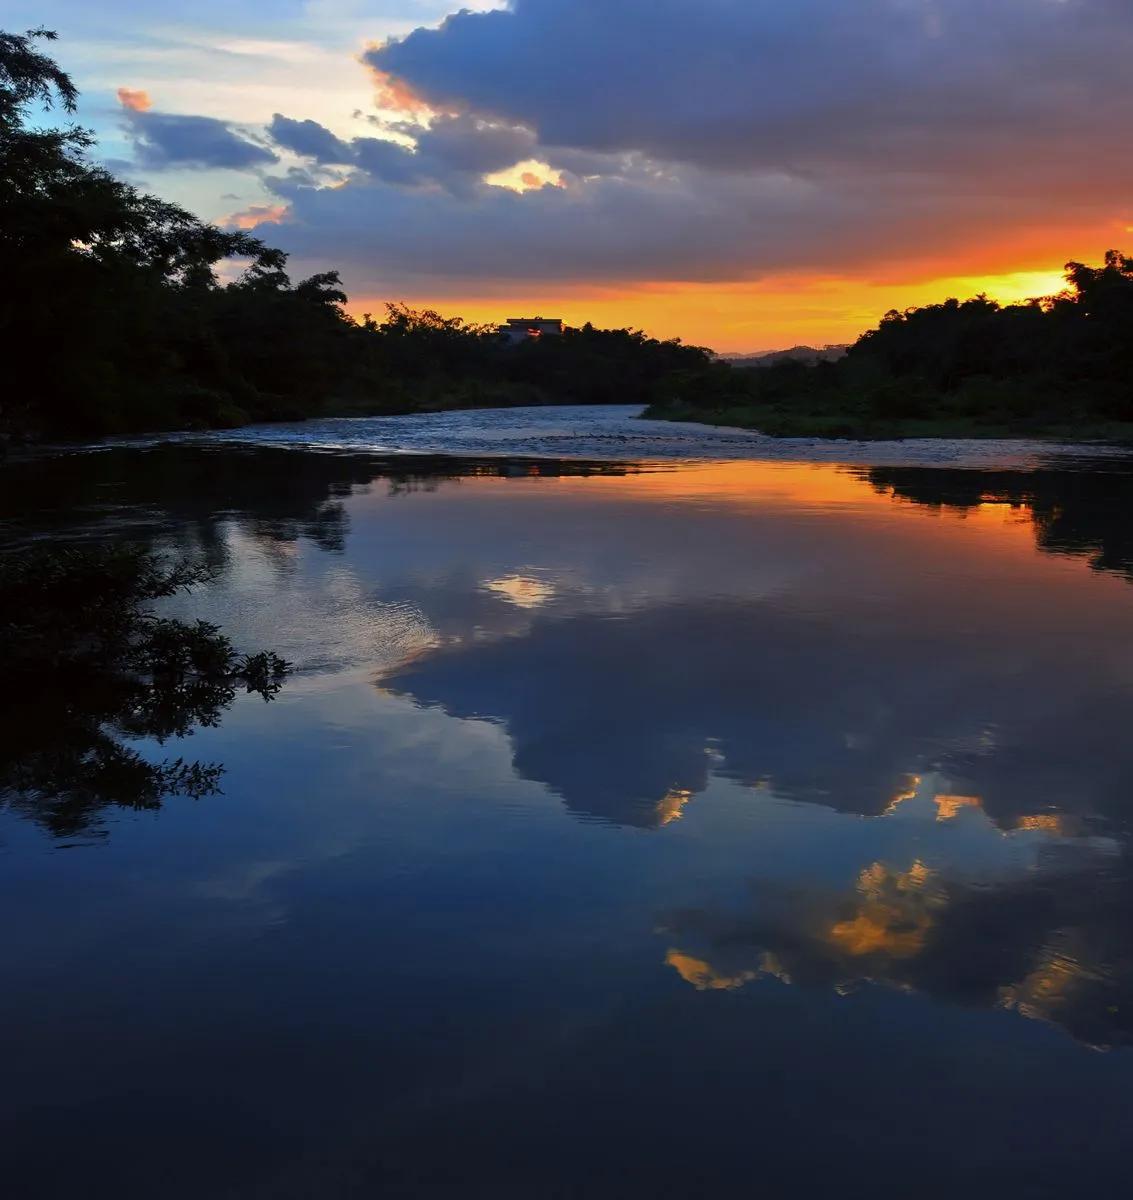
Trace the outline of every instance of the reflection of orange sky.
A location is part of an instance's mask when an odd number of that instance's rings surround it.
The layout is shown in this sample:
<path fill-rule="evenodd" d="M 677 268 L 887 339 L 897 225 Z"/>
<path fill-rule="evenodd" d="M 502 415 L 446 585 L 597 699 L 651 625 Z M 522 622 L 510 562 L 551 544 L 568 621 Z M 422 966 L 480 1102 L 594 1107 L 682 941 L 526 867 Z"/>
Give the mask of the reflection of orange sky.
<path fill-rule="evenodd" d="M 1083 591 L 1083 558 L 1039 552 L 1029 508 L 991 501 L 968 508 L 932 508 L 874 489 L 861 469 L 824 463 L 750 461 L 668 465 L 617 475 L 543 477 L 528 479 L 485 475 L 474 480 L 478 500 L 510 507 L 522 489 L 534 505 L 549 499 L 557 507 L 567 503 L 593 509 L 611 502 L 624 508 L 660 506 L 689 514 L 706 509 L 734 518 L 760 520 L 783 516 L 792 535 L 802 537 L 810 518 L 821 531 L 824 515 L 853 517 L 842 523 L 843 535 L 826 549 L 824 561 L 815 560 L 815 579 L 875 578 L 879 587 L 888 571 L 900 571 L 903 591 L 925 600 L 921 620 L 951 621 L 950 598 L 979 587 L 979 608 L 988 619 L 1005 605 L 1015 625 L 1049 632 L 1050 612 L 1060 612 L 1067 622 L 1087 601 L 1096 615 L 1099 604 L 1108 604 L 1123 627 L 1128 615 L 1129 583 L 1117 575 L 1088 571 L 1088 591 Z M 1018 604 L 1018 586 L 1023 579 L 1041 583 L 1048 601 L 1045 606 Z M 381 495 L 355 498 L 362 505 L 386 503 Z M 543 582 L 549 587 L 558 586 L 552 572 Z"/>
<path fill-rule="evenodd" d="M 638 327 L 659 338 L 675 337 L 729 354 L 789 347 L 798 344 L 820 345 L 853 341 L 863 331 L 874 326 L 886 311 L 937 302 L 954 295 L 964 299 L 983 291 L 1004 303 L 1055 293 L 1063 287 L 1062 266 L 1067 259 L 1098 260 L 1110 243 L 1121 245 L 1123 228 L 1111 232 L 1101 231 L 1077 244 L 997 269 L 982 268 L 979 264 L 929 265 L 926 270 L 885 278 L 800 274 L 769 277 L 758 282 L 662 282 L 616 286 L 551 283 L 540 288 L 521 285 L 446 295 L 423 293 L 401 297 L 354 297 L 348 309 L 355 315 L 382 311 L 382 299 L 404 299 L 414 307 L 429 307 L 478 322 L 497 323 L 507 316 L 536 314 L 560 317 L 575 327 L 589 321 L 601 327 Z"/>
<path fill-rule="evenodd" d="M 904 560 L 908 584 L 930 585 L 929 571 L 942 582 L 954 571 L 940 566 L 958 554 L 971 568 L 983 562 L 994 575 L 1000 575 L 1009 560 L 1013 570 L 1041 576 L 1053 601 L 1070 596 L 1080 583 L 1075 560 L 1036 552 L 1034 527 L 1027 505 L 1013 506 L 992 500 L 966 509 L 933 509 L 873 488 L 857 469 L 826 463 L 739 461 L 682 465 L 678 470 L 663 466 L 623 475 L 541 477 L 532 481 L 488 475 L 475 480 L 479 495 L 490 494 L 506 505 L 515 499 L 516 489 L 530 487 L 535 501 L 551 486 L 557 505 L 570 497 L 580 504 L 610 501 L 626 505 L 688 506 L 764 516 L 780 511 L 788 517 L 854 510 L 856 520 L 846 527 L 851 532 L 884 526 L 891 543 L 891 552 Z M 1094 591 L 1108 586 L 1124 606 L 1129 585 L 1116 576 L 1092 575 Z M 1019 619 L 1041 621 L 1041 609 L 1019 613 Z M 984 607 L 994 602 L 994 593 L 984 592 Z M 928 538 L 925 521 L 934 525 Z M 370 502 L 383 503 L 376 495 Z"/>
<path fill-rule="evenodd" d="M 978 526 L 1001 533 L 1004 543 L 1016 543 L 1031 556 L 1034 549 L 1033 527 L 1026 506 L 1011 506 L 993 501 L 965 510 L 930 510 L 911 501 L 876 491 L 858 470 L 834 464 L 748 460 L 731 462 L 682 463 L 679 467 L 665 463 L 623 475 L 573 475 L 533 477 L 529 483 L 515 476 L 483 475 L 474 480 L 478 493 L 495 492 L 501 501 L 511 502 L 518 488 L 531 487 L 535 501 L 553 487 L 555 503 L 562 503 L 572 493 L 580 502 L 606 500 L 629 504 L 667 504 L 684 502 L 733 510 L 767 512 L 781 509 L 790 514 L 853 509 L 882 518 L 896 529 L 904 522 L 921 534 L 924 520 L 932 520 L 944 529 Z"/>
<path fill-rule="evenodd" d="M 709 504 L 729 509 L 768 511 L 780 508 L 791 513 L 854 509 L 883 519 L 896 529 L 904 521 L 920 540 L 926 519 L 934 522 L 941 537 L 952 529 L 964 537 L 976 526 L 995 538 L 1001 550 L 1016 546 L 1025 557 L 1034 557 L 1034 529 L 1026 505 L 1015 506 L 992 500 L 967 509 L 929 509 L 910 500 L 875 490 L 857 470 L 828 463 L 738 461 L 686 464 L 671 470 L 667 465 L 627 476 L 563 476 L 553 480 L 559 499 L 566 492 L 577 492 L 580 499 L 601 497 L 628 503 L 676 503 Z M 513 478 L 486 477 L 480 483 L 500 488 L 507 497 L 518 482 Z M 550 480 L 540 478 L 533 486 L 545 488 Z"/>

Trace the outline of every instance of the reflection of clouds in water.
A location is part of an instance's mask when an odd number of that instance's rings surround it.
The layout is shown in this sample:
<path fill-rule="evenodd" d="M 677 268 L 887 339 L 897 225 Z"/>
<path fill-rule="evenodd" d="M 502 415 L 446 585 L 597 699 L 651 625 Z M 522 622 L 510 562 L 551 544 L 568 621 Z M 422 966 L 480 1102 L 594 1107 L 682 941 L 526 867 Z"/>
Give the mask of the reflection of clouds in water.
<path fill-rule="evenodd" d="M 293 544 L 280 556 L 277 544 L 249 537 L 236 527 L 226 529 L 229 569 L 220 588 L 203 588 L 170 604 L 170 611 L 180 610 L 220 625 L 237 646 L 265 644 L 293 663 L 298 671 L 338 671 L 361 665 L 385 668 L 404 661 L 437 642 L 436 632 L 418 608 L 410 604 L 383 601 L 375 596 L 352 567 L 338 560 L 314 557 L 307 549 Z"/>
<path fill-rule="evenodd" d="M 819 886 L 783 887 L 759 878 L 751 883 L 751 903 L 734 910 L 688 910 L 670 915 L 657 927 L 668 943 L 663 962 L 698 991 L 736 990 L 765 978 L 847 994 L 869 983 L 968 1005 L 1003 1008 L 1059 1026 L 1083 1043 L 1101 1047 L 1133 1042 L 1133 934 L 1123 916 L 1133 898 L 1133 872 L 1119 844 L 1103 839 L 1069 838 L 1058 823 L 1022 818 L 1013 830 L 1000 830 L 987 819 L 975 797 L 959 797 L 930 788 L 919 789 L 915 802 L 924 806 L 908 841 L 918 849 L 908 866 L 879 859 L 862 866 L 853 882 L 843 889 Z M 949 844 L 958 834 L 955 823 L 967 820 L 977 835 L 1014 851 L 978 866 L 972 854 L 949 855 Z M 943 823 L 931 819 L 928 811 L 941 799 L 952 817 Z"/>
<path fill-rule="evenodd" d="M 487 590 L 501 596 L 520 608 L 539 608 L 548 602 L 555 594 L 555 588 L 545 581 L 535 577 L 514 574 L 486 581 L 482 586 Z"/>
<path fill-rule="evenodd" d="M 254 762 L 264 821 L 253 839 L 225 840 L 222 823 L 201 862 L 185 860 L 182 873 L 164 872 L 153 883 L 161 896 L 198 897 L 213 903 L 193 915 L 215 937 L 217 911 L 234 937 L 289 922 L 307 899 L 300 881 L 312 873 L 337 871 L 332 859 L 347 864 L 358 855 L 373 857 L 375 845 L 397 847 L 398 829 L 414 828 L 422 813 L 444 824 L 439 838 L 428 832 L 426 854 L 436 850 L 448 859 L 491 852 L 499 810 L 525 822 L 552 821 L 542 789 L 518 779 L 511 770 L 509 748 L 502 730 L 483 721 L 455 725 L 440 712 L 422 712 L 406 701 L 374 689 L 368 669 L 351 674 L 307 675 L 291 693 L 307 688 L 299 705 L 280 704 L 271 714 L 254 705 L 243 709 L 244 722 L 206 735 L 243 743 Z M 314 743 L 328 747 L 321 759 L 310 759 L 301 773 L 259 754 L 259 746 L 300 745 L 312 736 L 312 718 L 319 726 Z M 469 781 L 476 781 L 475 803 L 469 803 Z M 270 727 L 269 741 L 259 741 Z"/>
<path fill-rule="evenodd" d="M 437 571 L 437 513 L 404 512 L 397 547 L 402 567 L 375 590 L 385 600 L 424 612 L 438 637 L 407 665 L 384 677 L 384 685 L 462 718 L 484 717 L 505 723 L 515 745 L 516 770 L 555 789 L 578 812 L 650 828 L 670 822 L 668 796 L 702 791 L 712 773 L 766 783 L 781 794 L 872 815 L 901 800 L 909 771 L 954 766 L 971 794 L 982 794 L 1001 828 L 1037 816 L 1034 796 L 1056 788 L 1112 808 L 1124 763 L 1090 751 L 1090 740 L 1108 742 L 1129 713 L 1133 665 L 1116 637 L 1104 662 L 1071 652 L 1030 599 L 1041 586 L 1069 626 L 1099 618 L 1125 629 L 1125 599 L 1035 554 L 1032 533 L 991 513 L 986 521 L 940 522 L 869 489 L 858 475 L 821 467 L 731 464 L 617 479 L 571 480 L 510 496 L 500 483 L 464 491 L 455 529 L 444 527 L 446 568 Z M 1080 715 L 1106 686 L 1113 698 L 1087 722 Z M 447 540 L 456 534 L 463 548 L 453 568 Z"/>
<path fill-rule="evenodd" d="M 982 809 L 982 800 L 976 796 L 940 794 L 933 798 L 937 808 L 937 822 L 946 823 L 957 819 L 962 812 L 967 809 Z"/>
<path fill-rule="evenodd" d="M 663 827 L 681 819 L 684 808 L 693 796 L 690 789 L 673 788 L 659 801 L 656 807 L 657 824 Z"/>
<path fill-rule="evenodd" d="M 758 971 L 745 970 L 733 975 L 721 974 L 708 962 L 680 952 L 671 948 L 666 955 L 665 962 L 675 970 L 687 982 L 699 990 L 735 990 L 758 976 Z"/>
<path fill-rule="evenodd" d="M 982 829 L 996 832 L 1002 837 L 1017 837 L 1028 834 L 1043 834 L 1055 839 L 1074 839 L 1081 843 L 1087 841 L 1099 852 L 1115 852 L 1119 842 L 1104 836 L 1088 837 L 1087 825 L 1081 817 L 1070 813 L 1049 811 L 1023 812 L 1014 811 L 997 815 L 988 811 L 982 795 L 955 792 L 956 781 L 937 770 L 921 776 L 911 776 L 909 787 L 895 796 L 882 815 L 925 820 L 931 818 L 941 825 L 975 824 Z M 1040 798 L 1035 796 L 1032 803 L 1041 804 Z"/>
<path fill-rule="evenodd" d="M 666 824 L 673 794 L 702 792 L 713 775 L 765 785 L 779 795 L 870 816 L 903 809 L 918 790 L 918 775 L 939 768 L 954 777 L 933 814 L 948 824 L 981 797 L 981 809 L 1002 829 L 1039 828 L 1053 803 L 1123 821 L 1126 768 L 1133 768 L 1133 746 L 1111 735 L 1129 716 L 1133 698 L 1121 649 L 1102 661 L 1068 653 L 1065 639 L 1038 638 L 995 616 L 973 634 L 978 598 L 948 627 L 922 632 L 922 610 L 908 608 L 899 593 L 881 609 L 894 619 L 857 622 L 854 612 L 808 612 L 759 601 L 693 602 L 616 614 L 532 610 L 521 627 L 504 622 L 512 636 L 487 636 L 492 612 L 476 610 L 477 639 L 459 644 L 447 638 L 384 676 L 383 686 L 459 718 L 489 718 L 505 724 L 514 744 L 516 770 L 551 787 L 577 812 L 646 828 Z M 926 656 L 939 666 L 926 672 Z"/>
<path fill-rule="evenodd" d="M 863 870 L 857 882 L 858 897 L 855 910 L 851 915 L 834 923 L 828 933 L 829 942 L 840 952 L 854 958 L 883 954 L 891 958 L 911 957 L 921 952 L 928 931 L 932 924 L 932 872 L 918 860 L 906 871 L 895 871 L 879 862 Z"/>
<path fill-rule="evenodd" d="M 1027 1018 L 1057 1025 L 1073 1021 L 1075 1005 L 1090 1005 L 1090 990 L 1106 991 L 1108 982 L 1106 972 L 1094 969 L 1082 958 L 1086 947 L 1076 943 L 1074 931 L 1058 929 L 1041 949 L 1036 966 L 1019 982 L 1001 987 L 998 1004 Z M 1117 1016 L 1120 1010 L 1114 1005 L 1107 1005 L 1107 1015 Z M 1103 1041 L 1096 1048 L 1108 1048 Z"/>
<path fill-rule="evenodd" d="M 469 483 L 455 506 L 439 496 L 353 501 L 349 558 L 332 561 L 301 544 L 271 557 L 234 532 L 231 602 L 261 643 L 266 629 L 303 665 L 328 670 L 373 663 L 389 690 L 468 721 L 416 709 L 416 718 L 456 732 L 489 728 L 517 776 L 547 784 L 575 814 L 649 828 L 700 824 L 692 801 L 717 775 L 780 797 L 874 817 L 936 843 L 865 851 L 841 891 L 806 890 L 785 907 L 771 900 L 756 914 L 712 914 L 672 922 L 669 966 L 692 986 L 710 992 L 737 990 L 765 976 L 847 992 L 867 981 L 1051 1019 L 1093 1044 L 1122 1041 L 1125 1033 L 1097 998 L 1127 986 L 1105 956 L 1125 945 L 1106 914 L 1127 906 L 1117 843 L 1084 835 L 1122 829 L 1131 749 L 1115 733 L 1129 724 L 1131 670 L 1127 596 L 1107 581 L 1035 554 L 1031 529 L 986 504 L 964 522 L 927 520 L 923 509 L 874 494 L 855 476 L 810 468 L 806 472 L 712 474 L 534 486 Z M 1057 631 L 1032 599 L 1041 592 L 1060 613 Z M 1090 655 L 1094 627 L 1106 631 L 1107 654 Z M 1093 883 L 1098 871 L 1111 877 L 1101 900 Z M 442 753 L 443 737 L 416 757 Z"/>

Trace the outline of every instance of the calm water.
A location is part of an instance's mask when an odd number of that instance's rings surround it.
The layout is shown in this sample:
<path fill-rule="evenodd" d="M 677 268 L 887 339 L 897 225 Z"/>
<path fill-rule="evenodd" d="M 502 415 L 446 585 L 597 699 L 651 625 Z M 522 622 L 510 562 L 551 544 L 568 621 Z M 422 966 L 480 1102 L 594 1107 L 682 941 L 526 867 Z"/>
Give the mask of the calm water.
<path fill-rule="evenodd" d="M 106 806 L 59 825 L 33 803 L 0 805 L 3 1180 L 12 1197 L 214 1198 L 747 1196 L 892 1194 L 1061 1197 L 1124 1191 L 1133 1127 L 1133 463 L 1056 457 L 1028 447 L 948 452 L 949 467 L 883 462 L 526 462 L 274 448 L 279 433 L 98 453 L 3 468 L 6 536 L 128 537 L 209 559 L 217 581 L 169 611 L 216 621 L 244 648 L 273 647 L 297 665 L 277 702 L 246 698 L 172 752 L 225 765 L 224 794 L 139 813 Z"/>

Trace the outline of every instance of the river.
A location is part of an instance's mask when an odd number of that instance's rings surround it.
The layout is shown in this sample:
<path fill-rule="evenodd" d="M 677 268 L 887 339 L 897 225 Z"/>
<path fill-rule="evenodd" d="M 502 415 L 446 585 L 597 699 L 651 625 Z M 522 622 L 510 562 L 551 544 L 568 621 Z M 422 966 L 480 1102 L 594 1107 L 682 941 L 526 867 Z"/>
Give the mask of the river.
<path fill-rule="evenodd" d="M 5 1177 L 13 1197 L 215 1198 L 854 1195 L 867 1190 L 1053 1196 L 1114 1193 L 1125 1184 L 1133 1125 L 1133 461 L 1120 453 L 1019 443 L 777 443 L 751 434 L 637 422 L 631 409 L 554 409 L 309 423 L 129 443 L 11 463 L 2 470 L 7 541 L 128 539 L 212 564 L 213 582 L 162 611 L 217 623 L 241 648 L 273 647 L 295 665 L 277 700 L 240 695 L 216 725 L 141 752 L 224 764 L 222 795 L 168 798 L 154 811 L 0 798 L 0 898 L 7 914 L 0 965 Z"/>

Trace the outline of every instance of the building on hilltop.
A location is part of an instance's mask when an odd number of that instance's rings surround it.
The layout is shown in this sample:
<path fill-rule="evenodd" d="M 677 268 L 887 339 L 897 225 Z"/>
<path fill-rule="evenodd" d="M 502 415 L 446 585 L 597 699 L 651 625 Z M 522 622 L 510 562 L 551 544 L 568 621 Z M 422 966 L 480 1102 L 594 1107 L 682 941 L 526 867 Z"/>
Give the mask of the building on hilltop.
<path fill-rule="evenodd" d="M 516 345 L 525 341 L 546 336 L 561 336 L 563 332 L 563 320 L 555 318 L 545 318 L 537 316 L 530 318 L 508 318 L 505 324 L 499 326 L 500 337 L 508 345 Z"/>

